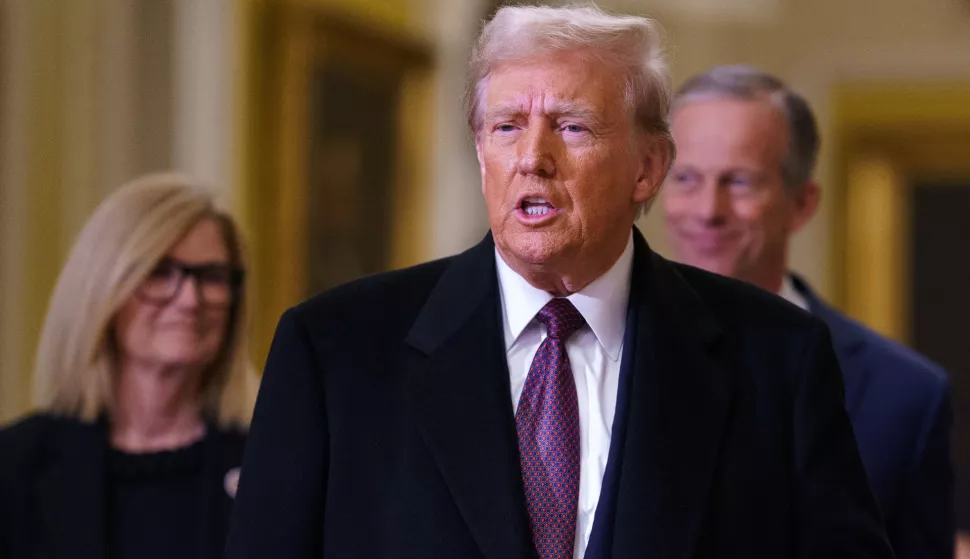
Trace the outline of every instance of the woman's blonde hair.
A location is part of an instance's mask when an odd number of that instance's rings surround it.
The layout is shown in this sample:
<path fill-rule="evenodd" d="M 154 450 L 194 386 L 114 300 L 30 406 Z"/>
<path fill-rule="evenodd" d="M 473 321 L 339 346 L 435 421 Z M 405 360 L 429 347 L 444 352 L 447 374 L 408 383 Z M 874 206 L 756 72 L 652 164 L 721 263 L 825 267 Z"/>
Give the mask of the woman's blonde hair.
<path fill-rule="evenodd" d="M 35 397 L 40 409 L 90 422 L 112 411 L 112 378 L 117 356 L 113 325 L 116 314 L 172 246 L 200 221 L 210 219 L 219 225 L 233 265 L 245 270 L 245 251 L 240 233 L 232 218 L 216 206 L 213 194 L 190 177 L 172 173 L 143 176 L 123 186 L 102 202 L 81 231 L 61 272 L 51 298 L 37 350 L 35 370 Z M 245 428 L 251 415 L 256 383 L 247 352 L 247 292 L 244 281 L 239 287 L 230 310 L 227 329 L 220 352 L 202 375 L 201 404 L 205 415 L 225 427 Z"/>

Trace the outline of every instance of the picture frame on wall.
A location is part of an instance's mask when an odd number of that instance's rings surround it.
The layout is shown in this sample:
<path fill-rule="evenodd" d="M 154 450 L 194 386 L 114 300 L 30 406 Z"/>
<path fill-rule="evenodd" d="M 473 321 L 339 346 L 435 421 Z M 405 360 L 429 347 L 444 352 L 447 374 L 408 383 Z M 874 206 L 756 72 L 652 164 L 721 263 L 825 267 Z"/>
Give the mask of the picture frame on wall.
<path fill-rule="evenodd" d="M 263 7 L 257 22 L 252 109 L 253 145 L 249 146 L 249 220 L 254 230 L 255 311 L 257 328 L 254 343 L 260 355 L 266 355 L 276 318 L 286 309 L 314 294 L 358 277 L 422 261 L 431 155 L 427 134 L 433 114 L 433 51 L 424 40 L 397 29 L 363 21 L 329 7 L 274 2 Z"/>

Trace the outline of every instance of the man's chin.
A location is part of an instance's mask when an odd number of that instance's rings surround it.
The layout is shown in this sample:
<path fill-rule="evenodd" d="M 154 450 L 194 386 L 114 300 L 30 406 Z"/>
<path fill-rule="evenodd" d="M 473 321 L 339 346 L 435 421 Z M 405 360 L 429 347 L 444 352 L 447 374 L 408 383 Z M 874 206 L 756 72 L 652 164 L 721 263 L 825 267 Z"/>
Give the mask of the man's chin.
<path fill-rule="evenodd" d="M 506 241 L 503 252 L 521 262 L 525 264 L 540 266 L 553 262 L 566 254 L 568 247 L 561 237 L 544 231 L 527 231 L 516 234 Z"/>

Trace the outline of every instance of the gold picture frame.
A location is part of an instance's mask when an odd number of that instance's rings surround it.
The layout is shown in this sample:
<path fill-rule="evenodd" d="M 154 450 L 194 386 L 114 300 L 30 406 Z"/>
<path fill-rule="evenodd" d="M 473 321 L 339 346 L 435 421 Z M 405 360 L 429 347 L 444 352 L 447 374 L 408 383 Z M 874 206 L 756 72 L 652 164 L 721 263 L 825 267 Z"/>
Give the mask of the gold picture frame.
<path fill-rule="evenodd" d="M 433 114 L 433 51 L 423 39 L 360 20 L 332 8 L 306 4 L 275 2 L 254 6 L 252 96 L 249 136 L 253 139 L 247 147 L 247 220 L 253 233 L 254 351 L 257 356 L 266 355 L 278 317 L 284 310 L 320 290 L 364 274 L 413 264 L 425 258 L 427 198 L 429 194 L 430 144 L 426 136 Z"/>
<path fill-rule="evenodd" d="M 910 234 L 909 211 L 909 189 L 916 182 L 970 177 L 970 109 L 970 82 L 868 82 L 842 85 L 833 94 L 834 132 L 839 173 L 842 178 L 834 193 L 836 201 L 832 235 L 832 269 L 835 273 L 834 300 L 839 307 L 884 335 L 904 343 L 909 343 L 910 301 L 908 272 L 912 255 L 907 240 Z"/>

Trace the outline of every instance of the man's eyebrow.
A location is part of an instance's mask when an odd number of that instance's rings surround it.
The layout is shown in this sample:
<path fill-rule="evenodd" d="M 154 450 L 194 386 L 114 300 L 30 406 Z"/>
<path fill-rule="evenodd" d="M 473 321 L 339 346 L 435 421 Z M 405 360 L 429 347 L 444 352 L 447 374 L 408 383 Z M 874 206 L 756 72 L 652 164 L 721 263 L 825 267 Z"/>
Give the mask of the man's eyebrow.
<path fill-rule="evenodd" d="M 525 111 L 524 106 L 520 103 L 506 103 L 488 109 L 485 113 L 484 120 L 489 121 L 500 117 L 505 118 L 513 116 L 521 116 Z"/>
<path fill-rule="evenodd" d="M 551 104 L 549 114 L 560 116 L 571 116 L 579 118 L 598 119 L 595 109 L 586 104 L 567 101 L 558 101 Z"/>
<path fill-rule="evenodd" d="M 573 118 L 590 125 L 601 125 L 604 123 L 602 114 L 593 107 L 584 103 L 578 103 L 567 101 L 555 101 L 549 108 L 549 114 L 554 117 L 561 119 L 566 118 Z"/>
<path fill-rule="evenodd" d="M 596 110 L 587 104 L 568 101 L 555 101 L 550 103 L 549 110 L 544 112 L 555 118 L 574 118 L 591 123 L 602 123 L 602 118 Z M 485 111 L 484 120 L 488 121 L 523 116 L 527 111 L 526 107 L 520 103 L 512 102 L 495 106 Z"/>

